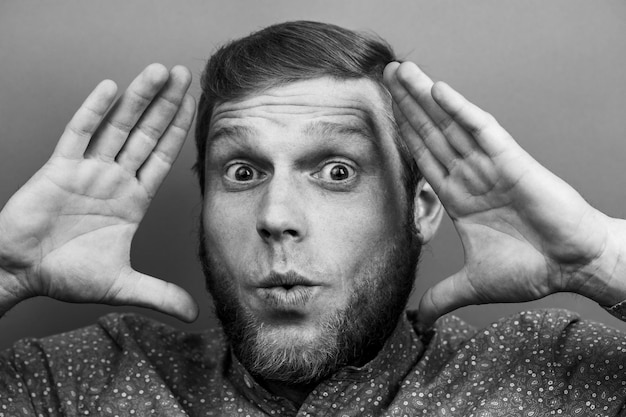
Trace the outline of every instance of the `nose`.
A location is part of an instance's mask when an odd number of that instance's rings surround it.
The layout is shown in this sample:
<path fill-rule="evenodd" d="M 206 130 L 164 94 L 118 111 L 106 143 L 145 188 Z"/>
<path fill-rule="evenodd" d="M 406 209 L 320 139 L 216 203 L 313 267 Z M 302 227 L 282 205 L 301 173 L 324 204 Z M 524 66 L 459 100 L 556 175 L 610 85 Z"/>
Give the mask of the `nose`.
<path fill-rule="evenodd" d="M 282 178 L 275 174 L 265 185 L 265 188 L 260 201 L 257 214 L 257 232 L 265 242 L 282 242 L 286 240 L 300 241 L 306 235 L 306 221 L 303 209 L 304 201 L 295 180 L 286 176 Z"/>

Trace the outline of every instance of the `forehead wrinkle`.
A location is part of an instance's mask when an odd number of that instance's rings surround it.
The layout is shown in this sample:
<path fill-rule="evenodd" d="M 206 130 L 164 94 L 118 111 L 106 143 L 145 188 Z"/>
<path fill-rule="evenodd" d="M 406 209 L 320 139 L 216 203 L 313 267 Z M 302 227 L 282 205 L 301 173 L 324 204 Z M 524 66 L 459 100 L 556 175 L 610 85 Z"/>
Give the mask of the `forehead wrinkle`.
<path fill-rule="evenodd" d="M 303 132 L 304 136 L 313 137 L 332 138 L 338 136 L 347 136 L 359 138 L 366 140 L 379 149 L 379 142 L 376 137 L 375 133 L 371 128 L 369 121 L 365 123 L 360 122 L 354 123 L 323 121 L 318 120 L 309 123 L 304 127 Z"/>
<path fill-rule="evenodd" d="M 274 89 L 257 94 L 251 94 L 238 99 L 216 103 L 212 116 L 214 117 L 223 113 L 236 112 L 253 108 L 260 108 L 267 107 L 268 111 L 273 108 L 278 108 L 280 112 L 280 107 L 339 108 L 353 108 L 359 110 L 363 110 L 365 106 L 363 102 L 363 98 L 359 96 L 352 97 L 346 96 L 341 97 L 338 95 L 334 98 L 343 101 L 340 103 L 333 103 L 328 101 L 328 96 L 310 92 L 311 88 L 309 87 L 297 89 L 293 91 L 288 90 L 284 91 L 288 86 Z"/>
<path fill-rule="evenodd" d="M 257 131 L 254 127 L 242 125 L 232 125 L 228 126 L 223 126 L 216 129 L 209 133 L 208 142 L 208 151 L 211 151 L 214 146 L 220 142 L 227 140 L 234 140 L 251 137 L 256 135 Z"/>
<path fill-rule="evenodd" d="M 310 81 L 305 88 L 297 83 L 234 100 L 218 103 L 214 110 L 211 118 L 214 129 L 210 129 L 208 137 L 209 149 L 216 142 L 221 142 L 223 138 L 244 139 L 257 136 L 259 132 L 248 127 L 248 123 L 239 124 L 238 119 L 262 118 L 286 128 L 280 117 L 275 119 L 274 115 L 310 116 L 316 120 L 300 130 L 301 134 L 311 137 L 317 134 L 361 138 L 366 139 L 380 151 L 383 146 L 392 124 L 388 122 L 384 104 L 371 99 L 372 95 L 364 94 L 370 89 L 368 84 L 355 89 L 356 85 L 344 88 L 353 82 L 342 82 L 337 87 L 338 94 L 331 94 L 337 101 L 329 100 L 326 94 L 311 93 Z M 384 100 L 379 90 L 375 90 L 374 96 Z M 340 94 L 345 89 L 350 95 Z M 236 120 L 232 125 L 229 120 Z M 326 87 L 325 82 L 320 87 Z"/>

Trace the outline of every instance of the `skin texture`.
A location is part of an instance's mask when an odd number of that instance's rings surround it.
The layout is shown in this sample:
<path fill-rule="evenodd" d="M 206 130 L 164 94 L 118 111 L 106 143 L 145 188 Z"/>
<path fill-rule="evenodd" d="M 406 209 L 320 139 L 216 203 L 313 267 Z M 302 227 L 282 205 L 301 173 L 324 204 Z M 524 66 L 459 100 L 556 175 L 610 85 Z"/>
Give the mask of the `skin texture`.
<path fill-rule="evenodd" d="M 224 325 L 245 365 L 254 372 L 259 350 L 271 348 L 262 363 L 269 362 L 271 357 L 289 358 L 286 349 L 306 358 L 303 363 L 314 363 L 317 357 L 324 359 L 321 374 L 287 369 L 291 361 L 283 360 L 281 372 L 259 371 L 261 377 L 285 383 L 313 383 L 346 362 L 357 365 L 370 358 L 394 327 L 403 309 L 413 281 L 419 245 L 410 225 L 412 219 L 401 178 L 400 158 L 391 134 L 393 130 L 388 120 L 389 104 L 372 81 L 364 80 L 335 80 L 323 78 L 278 87 L 236 102 L 228 102 L 217 105 L 212 118 L 206 164 L 206 182 L 203 218 L 208 280 L 220 311 L 234 304 L 239 306 Z M 428 190 L 417 194 L 417 225 L 430 222 L 426 232 L 429 238 L 439 220 L 438 202 Z M 279 285 L 290 281 L 292 272 L 306 278 L 304 284 L 287 290 Z M 339 342 L 339 352 L 358 351 L 358 357 L 337 359 L 337 353 L 323 354 Z M 339 335 L 352 334 L 357 348 L 346 342 L 336 341 Z M 371 353 L 363 345 L 369 336 L 374 339 Z M 239 340 L 238 334 L 247 331 L 253 335 Z"/>

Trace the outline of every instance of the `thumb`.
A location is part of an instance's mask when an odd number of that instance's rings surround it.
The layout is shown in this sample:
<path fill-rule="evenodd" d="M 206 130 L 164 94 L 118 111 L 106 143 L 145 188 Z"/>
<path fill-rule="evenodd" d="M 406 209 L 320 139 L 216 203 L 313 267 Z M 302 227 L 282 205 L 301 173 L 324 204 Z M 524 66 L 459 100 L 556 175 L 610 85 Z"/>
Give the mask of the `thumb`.
<path fill-rule="evenodd" d="M 461 307 L 481 303 L 476 291 L 467 278 L 465 268 L 456 273 L 437 283 L 426 291 L 420 301 L 418 309 L 418 326 L 424 329 L 430 328 L 438 318 Z"/>
<path fill-rule="evenodd" d="M 192 322 L 198 317 L 198 308 L 197 304 L 191 295 L 186 291 L 177 285 L 138 272 L 131 269 L 128 274 L 121 278 L 119 284 L 119 288 L 114 292 L 114 296 L 105 302 L 114 305 L 131 305 L 149 308 L 175 317 L 186 322 Z"/>

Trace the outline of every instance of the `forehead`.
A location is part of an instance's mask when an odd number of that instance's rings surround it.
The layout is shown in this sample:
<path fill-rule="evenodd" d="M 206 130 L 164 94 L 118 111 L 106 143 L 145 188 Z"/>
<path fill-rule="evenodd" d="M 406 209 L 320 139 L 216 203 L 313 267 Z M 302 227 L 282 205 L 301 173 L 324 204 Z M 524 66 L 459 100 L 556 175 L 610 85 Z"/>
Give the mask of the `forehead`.
<path fill-rule="evenodd" d="M 367 79 L 357 79 L 339 80 L 331 78 L 320 78 L 309 80 L 294 82 L 249 95 L 239 100 L 220 103 L 214 107 L 209 130 L 209 142 L 222 132 L 243 127 L 254 129 L 267 124 L 283 128 L 306 128 L 317 122 L 322 122 L 328 125 L 344 126 L 356 129 L 367 130 L 375 137 L 384 136 L 390 125 L 390 109 L 389 100 L 376 83 Z"/>

